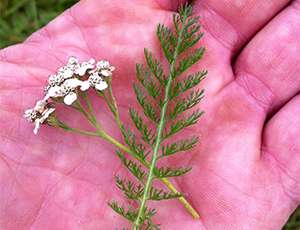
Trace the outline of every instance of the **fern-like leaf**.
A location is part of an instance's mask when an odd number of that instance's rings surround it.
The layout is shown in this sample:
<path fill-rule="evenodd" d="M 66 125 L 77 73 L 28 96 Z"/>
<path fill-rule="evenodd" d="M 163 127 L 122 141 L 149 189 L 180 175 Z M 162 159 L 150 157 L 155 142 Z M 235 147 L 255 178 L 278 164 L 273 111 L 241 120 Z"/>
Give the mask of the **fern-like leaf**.
<path fill-rule="evenodd" d="M 182 194 L 178 193 L 171 192 L 167 192 L 162 189 L 157 189 L 152 186 L 149 191 L 149 195 L 148 199 L 151 200 L 156 201 L 172 199 L 178 198 L 182 196 Z"/>
<path fill-rule="evenodd" d="M 133 230 L 148 229 L 155 229 L 160 228 L 151 221 L 156 211 L 152 210 L 147 207 L 147 202 L 150 200 L 158 201 L 177 198 L 184 199 L 181 193 L 172 188 L 170 192 L 162 189 L 158 189 L 153 186 L 153 180 L 157 179 L 164 181 L 169 177 L 178 177 L 184 175 L 190 171 L 192 167 L 183 167 L 173 168 L 168 166 L 158 168 L 156 164 L 159 159 L 179 153 L 185 152 L 194 148 L 198 141 L 197 137 L 188 138 L 174 142 L 170 141 L 166 145 L 164 142 L 174 135 L 197 122 L 203 113 L 201 110 L 195 108 L 203 98 L 204 90 L 194 90 L 206 76 L 207 71 L 200 71 L 182 78 L 181 75 L 201 59 L 205 51 L 204 47 L 194 49 L 190 49 L 200 40 L 203 35 L 200 31 L 199 17 L 192 15 L 192 6 L 185 6 L 180 8 L 179 13 L 173 16 L 174 29 L 169 28 L 159 23 L 156 33 L 169 68 L 164 70 L 161 60 L 157 59 L 153 53 L 146 49 L 144 51 L 146 65 L 137 64 L 136 69 L 137 78 L 139 83 L 134 85 L 134 90 L 138 102 L 145 116 L 142 117 L 135 109 L 130 109 L 130 116 L 141 137 L 141 143 L 131 131 L 123 129 L 123 135 L 126 143 L 130 149 L 134 153 L 133 156 L 143 165 L 139 165 L 132 160 L 127 159 L 124 155 L 119 154 L 120 159 L 125 166 L 137 179 L 138 183 L 127 180 L 116 178 L 118 188 L 123 191 L 127 199 L 134 200 L 139 204 L 138 212 L 130 210 L 129 214 L 121 207 L 116 205 L 112 205 L 113 209 L 133 223 Z M 187 110 L 193 109 L 190 115 L 183 115 Z M 149 122 L 145 119 L 149 119 L 152 128 L 149 127 Z M 183 96 L 187 91 L 189 92 L 188 96 Z M 185 53 L 188 49 L 190 53 Z"/>
<path fill-rule="evenodd" d="M 172 168 L 168 167 L 162 167 L 156 170 L 156 177 L 161 178 L 172 177 L 176 177 L 181 176 L 189 172 L 193 168 L 189 167 Z"/>
<path fill-rule="evenodd" d="M 196 86 L 204 79 L 207 74 L 207 71 L 201 71 L 196 73 L 188 75 L 184 80 L 176 82 L 170 94 L 170 100 L 172 100 L 177 97 L 181 94 Z"/>
<path fill-rule="evenodd" d="M 141 182 L 143 183 L 144 180 L 147 175 L 147 174 L 142 168 L 142 166 L 136 163 L 132 160 L 126 158 L 120 151 L 116 151 L 116 152 L 124 166 Z"/>
<path fill-rule="evenodd" d="M 182 43 L 180 47 L 179 48 L 179 52 L 182 53 L 193 46 L 202 38 L 204 34 L 200 32 L 200 29 L 201 27 L 199 23 L 198 24 L 200 17 L 192 17 L 188 19 L 187 26 L 185 27 L 184 34 L 184 38 Z"/>
<path fill-rule="evenodd" d="M 189 150 L 195 147 L 199 140 L 199 138 L 194 136 L 195 137 L 193 137 L 175 142 L 170 144 L 164 145 L 162 146 L 161 155 L 160 157 L 170 156 L 179 152 L 184 152 Z"/>
<path fill-rule="evenodd" d="M 122 216 L 126 219 L 131 222 L 134 222 L 137 218 L 137 210 L 130 206 L 129 207 L 127 210 L 122 206 L 119 205 L 117 201 L 113 201 L 107 204 L 117 213 Z M 159 225 L 154 224 L 151 220 L 152 217 L 156 214 L 156 210 L 154 209 L 149 208 L 145 207 L 143 211 L 143 215 L 141 219 L 142 222 L 144 222 L 144 226 L 143 227 L 148 230 L 160 230 Z"/>
<path fill-rule="evenodd" d="M 161 24 L 159 24 L 157 30 L 157 35 L 159 39 L 161 46 L 163 49 L 165 56 L 170 64 L 171 62 L 172 64 L 174 58 L 173 55 L 177 42 L 177 38 L 176 38 L 171 30 L 165 26 Z"/>
<path fill-rule="evenodd" d="M 179 75 L 186 71 L 188 69 L 202 58 L 205 51 L 205 48 L 203 47 L 201 47 L 192 52 L 192 54 L 185 58 L 180 61 L 178 67 L 176 71 L 177 75 Z"/>
<path fill-rule="evenodd" d="M 196 124 L 199 119 L 204 113 L 203 111 L 197 110 L 185 118 L 181 119 L 171 123 L 170 127 L 168 130 L 166 127 L 165 132 L 163 135 L 163 139 L 171 138 L 170 137 L 179 132 L 185 128 L 186 128 L 195 124 Z"/>
<path fill-rule="evenodd" d="M 156 110 L 154 108 L 150 103 L 140 86 L 136 84 L 134 84 L 134 89 L 136 96 L 138 102 L 143 109 L 144 113 L 144 115 L 154 122 L 156 124 L 160 123 L 159 122 L 159 119 L 157 114 L 158 114 Z"/>
<path fill-rule="evenodd" d="M 136 72 L 137 78 L 139 81 L 147 91 L 150 96 L 155 100 L 159 95 L 160 91 L 160 87 L 158 87 L 154 81 L 150 78 L 150 71 L 145 69 L 143 65 L 139 64 L 137 64 L 136 67 Z"/>
<path fill-rule="evenodd" d="M 137 129 L 139 130 L 143 140 L 150 145 L 152 145 L 154 140 L 155 140 L 155 133 L 144 123 L 143 119 L 138 113 L 135 109 L 132 108 L 129 110 L 131 118 Z"/>
<path fill-rule="evenodd" d="M 202 99 L 204 96 L 204 90 L 195 90 L 197 91 L 192 91 L 188 97 L 177 101 L 173 109 L 170 113 L 170 119 L 173 120 L 179 115 L 184 112 L 192 108 L 198 104 Z"/>
<path fill-rule="evenodd" d="M 117 213 L 126 219 L 131 222 L 134 222 L 136 220 L 137 216 L 137 210 L 135 210 L 131 207 L 128 208 L 128 210 L 125 210 L 125 208 L 119 205 L 116 201 L 113 201 L 107 204 Z"/>
<path fill-rule="evenodd" d="M 137 141 L 135 135 L 131 132 L 129 128 L 127 130 L 124 128 L 123 127 L 122 132 L 123 136 L 126 143 L 132 151 L 132 152 L 135 156 L 135 157 L 143 162 L 144 162 L 146 158 L 149 153 L 148 151 L 147 153 L 146 147 L 142 144 Z"/>
<path fill-rule="evenodd" d="M 156 78 L 161 85 L 165 86 L 166 84 L 166 76 L 165 76 L 163 68 L 160 62 L 154 56 L 148 49 L 144 49 L 144 53 L 147 64 L 147 65 L 155 78 Z"/>
<path fill-rule="evenodd" d="M 144 190 L 144 186 L 140 184 L 136 184 L 130 180 L 126 180 L 121 178 L 118 176 L 116 176 L 115 179 L 117 187 L 121 190 L 128 199 L 135 200 L 139 200 L 141 196 L 142 197 Z"/>

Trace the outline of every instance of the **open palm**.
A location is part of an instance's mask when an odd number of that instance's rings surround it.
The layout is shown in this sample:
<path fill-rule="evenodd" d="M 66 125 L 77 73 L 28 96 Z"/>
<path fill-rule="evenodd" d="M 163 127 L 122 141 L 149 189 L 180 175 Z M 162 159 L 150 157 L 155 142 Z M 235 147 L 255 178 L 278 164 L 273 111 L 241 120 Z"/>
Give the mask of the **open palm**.
<path fill-rule="evenodd" d="M 192 172 L 183 178 L 174 182 L 201 214 L 201 220 L 193 220 L 176 200 L 165 202 L 155 220 L 166 229 L 280 229 L 300 201 L 300 98 L 297 94 L 300 88 L 300 1 L 279 0 L 275 1 L 243 0 L 234 1 L 198 0 L 193 3 L 196 13 L 201 15 L 205 34 L 203 41 L 208 50 L 204 59 L 195 69 L 208 69 L 209 75 L 201 87 L 206 89 L 206 97 L 201 106 L 206 113 L 197 126 L 189 131 L 199 133 L 202 143 L 187 157 L 180 156 L 171 160 L 172 164 L 182 162 L 193 166 Z M 113 186 L 113 176 L 122 169 L 112 146 L 102 141 L 65 132 L 49 127 L 42 129 L 38 136 L 32 135 L 32 128 L 22 117 L 22 112 L 42 96 L 42 88 L 49 74 L 53 72 L 71 56 L 76 56 L 83 60 L 93 57 L 97 59 L 108 59 L 116 68 L 113 80 L 114 91 L 120 105 L 122 119 L 126 122 L 128 106 L 135 103 L 131 85 L 135 75 L 134 70 L 136 62 L 143 62 L 143 47 L 158 51 L 156 55 L 162 55 L 154 33 L 158 22 L 171 24 L 173 11 L 177 9 L 179 3 L 170 0 L 124 1 L 119 0 L 111 1 L 83 0 L 23 43 L 0 51 L 0 129 L 0 229 L 114 229 L 126 225 L 106 204 L 113 198 L 122 199 L 121 193 Z M 94 98 L 93 102 L 102 123 L 112 136 L 121 137 L 103 103 Z M 80 115 L 70 112 L 59 115 L 66 121 L 83 127 L 87 126 Z"/>

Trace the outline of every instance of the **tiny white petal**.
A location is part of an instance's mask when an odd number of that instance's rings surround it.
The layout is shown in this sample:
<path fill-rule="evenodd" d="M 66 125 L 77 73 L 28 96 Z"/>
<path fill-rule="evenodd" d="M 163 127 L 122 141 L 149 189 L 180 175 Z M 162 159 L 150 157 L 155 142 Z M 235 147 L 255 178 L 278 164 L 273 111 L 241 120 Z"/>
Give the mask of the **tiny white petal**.
<path fill-rule="evenodd" d="M 62 73 L 63 78 L 66 79 L 71 78 L 73 76 L 74 72 L 70 69 L 66 68 L 68 69 L 64 69 L 64 71 Z"/>
<path fill-rule="evenodd" d="M 60 86 L 52 86 L 54 87 L 50 87 L 45 98 L 54 97 L 59 97 L 63 96 L 62 90 Z"/>
<path fill-rule="evenodd" d="M 75 71 L 75 73 L 79 75 L 80 76 L 84 76 L 86 74 L 87 70 L 92 69 L 94 68 L 94 64 L 87 62 L 83 62 Z"/>
<path fill-rule="evenodd" d="M 53 79 L 55 79 L 55 75 L 50 75 L 48 79 L 48 83 L 51 85 L 54 85 L 55 80 Z"/>
<path fill-rule="evenodd" d="M 88 80 L 92 87 L 93 86 L 95 86 L 98 82 L 99 84 L 101 80 L 102 82 L 102 78 L 97 74 L 99 73 L 94 73 L 91 75 L 90 76 Z"/>
<path fill-rule="evenodd" d="M 108 61 L 104 60 L 101 60 L 97 62 L 97 68 L 101 69 L 108 68 L 110 67 L 110 63 Z"/>
<path fill-rule="evenodd" d="M 45 107 L 47 103 L 47 102 L 43 100 L 38 100 L 40 101 L 37 101 L 35 106 L 34 109 L 34 110 L 40 112 L 38 113 L 42 113 L 43 112 Z"/>
<path fill-rule="evenodd" d="M 68 64 L 73 65 L 78 64 L 78 61 L 76 57 L 71 56 L 68 61 Z"/>
<path fill-rule="evenodd" d="M 41 125 L 42 124 L 47 120 L 51 113 L 52 113 L 56 110 L 55 109 L 51 103 L 49 104 L 45 101 L 42 100 L 37 102 L 35 108 L 26 110 L 24 116 L 30 122 L 34 122 L 35 126 L 33 131 L 35 135 L 36 134 L 37 134 L 39 129 Z M 37 109 L 39 110 L 36 110 Z"/>
<path fill-rule="evenodd" d="M 102 70 L 101 70 L 100 74 L 101 72 L 101 76 L 102 75 L 105 77 L 110 77 L 112 74 L 110 70 L 106 69 Z"/>
<path fill-rule="evenodd" d="M 26 111 L 25 109 L 24 116 L 25 118 L 29 118 L 31 115 L 33 111 L 33 109 L 27 109 Z"/>
<path fill-rule="evenodd" d="M 88 62 L 90 64 L 94 65 L 96 63 L 95 59 L 91 58 Z"/>
<path fill-rule="evenodd" d="M 87 70 L 88 69 L 84 66 L 82 67 L 80 67 L 75 70 L 75 73 L 79 75 L 80 76 L 84 76 Z"/>
<path fill-rule="evenodd" d="M 105 81 L 101 81 L 95 85 L 95 88 L 98 90 L 103 90 L 107 88 L 108 86 L 106 82 Z"/>
<path fill-rule="evenodd" d="M 50 97 L 50 95 L 48 95 L 48 92 L 43 99 L 44 100 L 48 100 Z"/>
<path fill-rule="evenodd" d="M 36 136 L 38 133 L 38 131 L 41 125 L 41 123 L 39 119 L 36 119 L 35 122 L 35 127 L 33 131 L 33 132 Z"/>
<path fill-rule="evenodd" d="M 60 67 L 58 70 L 58 72 L 63 72 L 65 68 L 66 67 Z"/>
<path fill-rule="evenodd" d="M 87 80 L 85 81 L 83 81 L 80 88 L 81 91 L 85 91 L 89 89 L 90 85 L 89 81 Z"/>
<path fill-rule="evenodd" d="M 47 119 L 50 115 L 52 113 L 55 111 L 55 108 L 50 108 L 46 109 L 42 114 L 42 117 L 40 119 L 41 124 L 42 123 L 46 120 L 47 120 Z"/>
<path fill-rule="evenodd" d="M 76 78 L 74 78 L 66 80 L 63 84 L 66 86 L 71 87 L 69 88 L 75 89 L 77 87 L 82 85 L 82 81 Z"/>
<path fill-rule="evenodd" d="M 37 113 L 36 111 L 32 109 L 29 109 L 25 111 L 24 114 L 24 118 L 26 118 L 29 122 L 33 122 L 36 118 L 37 117 Z"/>
<path fill-rule="evenodd" d="M 64 103 L 67 105 L 72 105 L 73 102 L 77 100 L 77 94 L 73 92 L 70 92 L 69 94 L 64 97 Z"/>

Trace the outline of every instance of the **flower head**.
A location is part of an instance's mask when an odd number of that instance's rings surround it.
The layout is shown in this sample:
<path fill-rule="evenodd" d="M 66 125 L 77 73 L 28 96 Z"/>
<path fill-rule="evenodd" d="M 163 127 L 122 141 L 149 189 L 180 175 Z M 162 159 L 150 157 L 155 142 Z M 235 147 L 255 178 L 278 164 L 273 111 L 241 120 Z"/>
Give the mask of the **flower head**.
<path fill-rule="evenodd" d="M 48 85 L 51 86 L 60 85 L 64 80 L 64 78 L 62 74 L 53 74 L 55 75 L 50 75 L 48 81 Z"/>
<path fill-rule="evenodd" d="M 30 122 L 34 122 L 34 121 L 38 116 L 38 112 L 33 109 L 27 109 L 24 113 L 24 118 L 25 118 Z"/>
<path fill-rule="evenodd" d="M 71 68 L 67 66 L 63 66 L 65 67 L 61 67 L 58 71 L 57 75 L 60 75 L 63 79 L 67 79 L 72 78 L 74 74 L 74 70 Z"/>
<path fill-rule="evenodd" d="M 89 77 L 88 81 L 91 87 L 95 87 L 94 88 L 101 91 L 107 88 L 108 86 L 107 82 L 103 80 L 103 79 L 98 73 L 94 73 Z"/>
<path fill-rule="evenodd" d="M 34 131 L 33 129 L 34 134 L 37 134 L 39 129 L 41 125 L 45 123 L 49 117 L 55 110 L 55 108 L 53 104 L 46 101 L 40 100 L 42 101 L 38 101 L 33 109 L 29 109 L 25 111 L 24 116 L 28 121 L 34 123 L 35 125 Z"/>
<path fill-rule="evenodd" d="M 96 67 L 90 71 L 89 70 L 90 77 L 89 75 L 88 81 L 91 87 L 95 88 L 96 90 L 100 90 L 100 91 L 104 90 L 108 87 L 108 83 L 105 80 L 105 78 L 113 76 L 112 75 L 112 71 L 114 71 L 115 67 L 111 66 L 109 62 L 105 60 L 101 60 L 97 62 Z"/>
<path fill-rule="evenodd" d="M 102 90 L 107 89 L 108 85 L 104 78 L 112 76 L 112 72 L 115 68 L 111 66 L 109 62 L 105 60 L 101 60 L 97 62 L 93 59 L 81 63 L 74 57 L 70 57 L 67 64 L 59 69 L 57 73 L 49 76 L 48 83 L 45 89 L 45 96 L 44 100 L 47 100 L 51 98 L 58 98 L 63 97 L 64 103 L 70 105 L 77 100 L 77 90 L 85 91 L 92 87 L 98 90 Z M 80 78 L 86 75 L 88 75 L 87 81 Z"/>
<path fill-rule="evenodd" d="M 82 77 L 83 76 L 87 73 L 87 71 L 95 68 L 95 63 L 97 62 L 93 59 L 91 59 L 87 62 L 83 62 L 78 65 L 75 70 L 75 74 L 77 74 Z"/>
<path fill-rule="evenodd" d="M 44 99 L 48 100 L 49 98 L 53 98 L 64 97 L 64 103 L 68 105 L 71 105 L 75 100 L 76 102 L 77 98 L 76 90 L 79 86 L 81 90 L 84 91 L 88 89 L 88 85 L 87 87 L 88 82 L 79 80 L 80 79 L 75 78 L 71 78 L 64 81 L 60 86 L 56 86 L 50 87 L 47 91 L 46 95 Z"/>
<path fill-rule="evenodd" d="M 101 60 L 97 62 L 95 72 L 98 72 L 101 76 L 106 77 L 111 77 L 112 75 L 113 70 L 114 72 L 115 67 L 110 65 L 110 63 L 106 60 Z"/>
<path fill-rule="evenodd" d="M 66 65 L 59 68 L 57 72 L 49 76 L 47 84 L 45 88 L 45 95 L 43 99 L 38 101 L 37 102 L 34 108 L 25 111 L 24 116 L 29 122 L 35 123 L 34 133 L 37 134 L 40 126 L 49 120 L 53 120 L 55 108 L 54 103 L 48 102 L 51 101 L 58 102 L 63 101 L 67 105 L 72 105 L 76 101 L 78 97 L 77 93 L 80 91 L 86 91 L 91 87 L 101 91 L 107 89 L 108 84 L 105 78 L 112 76 L 112 72 L 115 68 L 106 60 L 102 60 L 97 62 L 93 59 L 80 63 L 76 57 L 70 57 Z"/>

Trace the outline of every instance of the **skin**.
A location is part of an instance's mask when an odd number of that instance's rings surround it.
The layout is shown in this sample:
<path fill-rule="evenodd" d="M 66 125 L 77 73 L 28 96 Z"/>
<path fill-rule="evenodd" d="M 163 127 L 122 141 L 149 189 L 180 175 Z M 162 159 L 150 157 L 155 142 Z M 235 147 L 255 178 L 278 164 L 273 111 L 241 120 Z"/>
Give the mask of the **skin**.
<path fill-rule="evenodd" d="M 273 1 L 259 1 L 200 0 L 193 2 L 195 13 L 200 15 L 205 36 L 201 42 L 208 50 L 204 58 L 193 70 L 208 69 L 209 75 L 200 87 L 206 89 L 206 97 L 200 106 L 206 113 L 197 125 L 188 130 L 185 134 L 199 134 L 201 142 L 191 153 L 170 158 L 169 165 L 193 165 L 193 170 L 182 179 L 172 180 L 177 188 L 182 191 L 201 215 L 201 220 L 193 220 L 176 200 L 160 203 L 155 221 L 167 229 L 280 229 L 300 202 L 300 98 L 298 94 L 300 87 L 300 1 L 277 0 Z M 0 125 L 0 229 L 113 229 L 128 225 L 105 204 L 113 198 L 125 203 L 121 193 L 113 183 L 114 174 L 126 174 L 114 152 L 115 148 L 102 140 L 66 132 L 49 127 L 42 127 L 38 136 L 33 136 L 32 127 L 22 117 L 23 110 L 34 105 L 36 100 L 42 97 L 43 86 L 47 78 L 72 55 L 84 60 L 91 57 L 110 60 L 116 68 L 113 79 L 114 91 L 120 106 L 121 119 L 129 125 L 127 110 L 129 106 L 137 105 L 130 86 L 135 79 L 134 66 L 136 62 L 143 62 L 143 47 L 154 50 L 157 56 L 162 57 L 155 35 L 155 27 L 158 22 L 170 24 L 179 2 L 169 0 L 151 0 L 110 1 L 83 0 L 60 16 L 48 25 L 31 36 L 25 42 L 0 51 Z M 102 100 L 92 95 L 97 116 L 106 131 L 121 141 L 121 136 Z M 58 117 L 77 127 L 90 128 L 81 115 L 64 108 L 58 108 Z"/>

